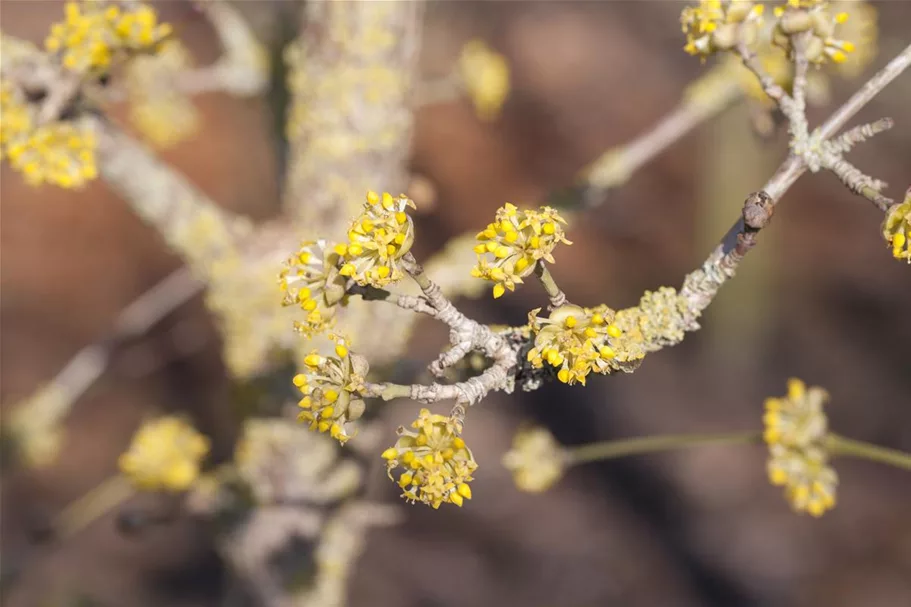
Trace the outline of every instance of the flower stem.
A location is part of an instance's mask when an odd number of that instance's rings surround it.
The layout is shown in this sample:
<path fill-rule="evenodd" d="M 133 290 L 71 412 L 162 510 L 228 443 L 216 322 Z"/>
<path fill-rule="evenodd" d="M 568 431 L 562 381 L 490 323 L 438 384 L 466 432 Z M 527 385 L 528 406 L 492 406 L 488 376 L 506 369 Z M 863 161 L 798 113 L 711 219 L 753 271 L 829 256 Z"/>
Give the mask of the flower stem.
<path fill-rule="evenodd" d="M 639 454 L 659 452 L 695 446 L 714 445 L 748 444 L 762 442 L 762 433 L 758 431 L 747 432 L 704 434 L 688 434 L 640 437 L 629 439 L 606 441 L 566 448 L 568 463 L 575 464 L 598 461 Z"/>
<path fill-rule="evenodd" d="M 911 470 L 911 454 L 897 450 L 879 446 L 861 441 L 850 439 L 830 433 L 827 438 L 828 447 L 832 454 L 860 458 L 890 465 L 907 470 Z"/>
<path fill-rule="evenodd" d="M 550 299 L 550 309 L 552 310 L 561 306 L 567 302 L 567 297 L 557 285 L 543 261 L 539 261 L 535 269 L 535 272 L 542 284 Z"/>

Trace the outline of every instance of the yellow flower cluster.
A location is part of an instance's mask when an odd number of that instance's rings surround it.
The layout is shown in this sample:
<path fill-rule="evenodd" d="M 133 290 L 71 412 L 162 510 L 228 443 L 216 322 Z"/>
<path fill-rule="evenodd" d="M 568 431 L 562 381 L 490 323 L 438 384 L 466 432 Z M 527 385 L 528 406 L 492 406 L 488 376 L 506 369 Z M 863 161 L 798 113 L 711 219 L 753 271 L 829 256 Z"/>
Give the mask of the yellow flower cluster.
<path fill-rule="evenodd" d="M 514 481 L 518 489 L 526 492 L 537 493 L 545 491 L 562 478 L 567 462 L 563 448 L 546 428 L 538 427 L 525 427 L 520 429 L 514 437 L 511 450 L 504 455 L 502 462 L 505 467 L 512 472 Z"/>
<path fill-rule="evenodd" d="M 150 491 L 185 491 L 199 478 L 201 461 L 209 451 L 209 440 L 194 429 L 190 423 L 181 417 L 167 416 L 144 423 L 134 436 L 128 451 L 119 457 L 119 466 L 121 471 L 138 489 Z"/>
<path fill-rule="evenodd" d="M 398 429 L 399 438 L 394 446 L 383 452 L 382 456 L 386 461 L 387 473 L 392 480 L 392 470 L 401 465 L 405 469 L 398 478 L 398 485 L 405 491 L 401 496 L 412 503 L 420 501 L 437 509 L 443 502 L 462 506 L 465 499 L 471 499 L 471 490 L 468 483 L 472 481 L 477 465 L 472 454 L 459 434 L 459 424 L 452 418 L 431 413 L 426 409 L 421 409 L 418 417 L 411 425 L 417 432 L 402 427 Z"/>
<path fill-rule="evenodd" d="M 767 468 L 771 484 L 785 487 L 785 496 L 797 512 L 808 512 L 817 518 L 835 505 L 835 493 L 838 480 L 835 470 L 828 465 L 829 455 L 825 442 L 828 430 L 827 420 L 822 408 L 828 398 L 827 392 L 820 387 L 812 387 L 808 390 L 801 380 L 791 378 L 788 383 L 788 395 L 780 398 L 768 398 L 765 403 L 764 438 L 771 450 Z"/>
<path fill-rule="evenodd" d="M 786 6 L 777 7 L 774 12 L 777 19 L 773 40 L 776 44 L 790 53 L 792 49 L 792 36 L 802 33 L 809 33 L 805 48 L 805 54 L 810 62 L 820 64 L 830 60 L 837 64 L 846 63 L 849 53 L 855 52 L 855 43 L 835 37 L 837 27 L 848 22 L 849 12 L 834 12 L 829 2 L 813 2 L 790 0 Z"/>
<path fill-rule="evenodd" d="M 368 368 L 367 360 L 350 352 L 348 340 L 341 336 L 329 334 L 329 338 L 334 345 L 333 352 L 328 356 L 321 355 L 318 350 L 314 350 L 304 358 L 305 371 L 295 376 L 292 381 L 304 396 L 298 403 L 302 410 L 298 417 L 299 421 L 309 422 L 311 429 L 326 432 L 343 444 L 352 437 L 353 423 L 363 415 L 366 405 L 361 397 Z"/>
<path fill-rule="evenodd" d="M 495 282 L 493 297 L 500 298 L 508 288 L 512 292 L 516 285 L 523 283 L 522 278 L 531 274 L 541 259 L 554 264 L 552 252 L 558 243 L 572 244 L 565 237 L 564 226 L 566 222 L 554 208 L 544 206 L 539 210 L 520 210 L 513 204 L 507 203 L 497 211 L 495 221 L 476 236 L 479 243 L 474 249 L 478 257 L 478 263 L 472 270 L 473 276 Z"/>
<path fill-rule="evenodd" d="M 891 248 L 894 258 L 900 260 L 904 259 L 911 264 L 911 188 L 903 202 L 892 206 L 888 211 L 882 229 L 883 237 Z"/>
<path fill-rule="evenodd" d="M 198 128 L 199 114 L 191 99 L 175 87 L 177 75 L 190 66 L 190 52 L 175 38 L 162 43 L 159 53 L 135 57 L 128 65 L 125 83 L 130 102 L 130 119 L 147 139 L 159 148 L 171 147 L 193 135 Z"/>
<path fill-rule="evenodd" d="M 592 372 L 606 374 L 627 368 L 626 364 L 643 357 L 642 351 L 630 352 L 622 340 L 623 332 L 614 322 L 615 312 L 605 305 L 590 309 L 568 304 L 552 311 L 548 318 L 537 317 L 540 307 L 529 312 L 529 325 L 534 335 L 534 347 L 528 352 L 527 359 L 535 368 L 542 368 L 545 362 L 557 370 L 557 377 L 561 382 L 569 384 L 580 383 L 585 385 L 587 375 Z"/>
<path fill-rule="evenodd" d="M 733 49 L 741 40 L 751 44 L 756 36 L 764 10 L 764 6 L 755 4 L 749 0 L 700 0 L 699 5 L 685 7 L 681 13 L 680 20 L 682 30 L 686 37 L 687 42 L 684 49 L 687 53 L 704 58 L 716 52 Z"/>
<path fill-rule="evenodd" d="M 140 3 L 133 3 L 123 8 L 114 4 L 98 0 L 85 0 L 81 2 L 72 1 L 66 3 L 64 21 L 53 25 L 44 45 L 48 52 L 58 53 L 63 66 L 72 71 L 100 74 L 106 73 L 116 56 L 123 52 L 153 51 L 172 31 L 171 25 L 159 23 L 156 12 L 150 6 Z"/>
<path fill-rule="evenodd" d="M 403 274 L 398 262 L 410 249 L 414 241 L 413 219 L 404 211 L 407 207 L 415 208 L 414 202 L 403 195 L 395 197 L 388 193 L 380 195 L 372 191 L 367 194 L 363 212 L 352 223 L 348 232 L 349 243 L 335 246 L 335 252 L 344 260 L 339 272 L 343 276 L 353 278 L 359 285 L 366 286 L 383 287 L 402 278 Z"/>
<path fill-rule="evenodd" d="M 286 261 L 279 277 L 280 288 L 284 293 L 283 306 L 298 304 L 307 314 L 304 321 L 295 323 L 296 329 L 308 337 L 328 327 L 334 319 L 336 307 L 346 297 L 345 277 L 341 275 L 338 268 L 340 256 L 324 239 L 314 241 L 305 241 L 294 255 Z"/>
<path fill-rule="evenodd" d="M 36 186 L 46 182 L 66 188 L 80 187 L 97 176 L 95 156 L 96 142 L 94 134 L 89 128 L 70 122 L 52 122 L 36 127 L 31 108 L 17 87 L 6 81 L 1 81 L 0 89 L 0 158 L 8 158 L 11 166 L 22 173 L 28 183 Z"/>
<path fill-rule="evenodd" d="M 474 39 L 464 44 L 459 59 L 459 72 L 464 86 L 474 106 L 476 115 L 482 120 L 489 121 L 497 118 L 510 91 L 510 71 L 508 62 L 503 56 L 492 49 L 482 40 Z"/>

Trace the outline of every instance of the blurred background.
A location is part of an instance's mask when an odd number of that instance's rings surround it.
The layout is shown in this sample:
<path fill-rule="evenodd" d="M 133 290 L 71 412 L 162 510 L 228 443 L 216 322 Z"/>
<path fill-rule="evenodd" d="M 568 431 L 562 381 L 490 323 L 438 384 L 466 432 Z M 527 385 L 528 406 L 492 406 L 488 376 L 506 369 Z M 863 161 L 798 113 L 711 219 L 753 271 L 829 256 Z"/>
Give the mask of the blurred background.
<path fill-rule="evenodd" d="M 898 607 L 911 604 L 911 484 L 906 473 L 863 461 L 837 460 L 839 505 L 819 520 L 796 515 L 766 477 L 764 447 L 709 447 L 582 466 L 542 496 L 521 494 L 499 462 L 521 421 L 543 422 L 565 444 L 652 434 L 759 429 L 764 396 L 782 394 L 791 375 L 830 390 L 829 420 L 836 433 L 911 451 L 911 280 L 908 267 L 892 259 L 879 231 L 883 215 L 827 174 L 807 175 L 788 193 L 756 249 L 704 317 L 703 329 L 675 348 L 651 355 L 634 375 L 594 378 L 586 388 L 550 384 L 535 393 L 491 396 L 469 414 L 465 437 L 480 464 L 470 506 L 436 510 L 403 504 L 404 524 L 373 532 L 351 583 L 350 606 L 423 607 L 517 605 L 525 607 L 666 606 Z M 425 79 L 447 74 L 467 39 L 481 38 L 510 60 L 512 90 L 498 121 L 479 121 L 467 99 L 425 106 L 417 113 L 412 168 L 435 193 L 417 219 L 417 257 L 426 258 L 452 237 L 485 225 L 504 201 L 533 206 L 574 182 L 576 173 L 606 149 L 629 141 L 675 107 L 686 85 L 706 68 L 682 51 L 678 1 L 443 2 L 428 4 L 421 61 Z M 116 460 L 147 411 L 187 411 L 213 440 L 216 459 L 230 453 L 238 429 L 214 323 L 198 297 L 121 351 L 115 363 L 72 411 L 62 459 L 46 470 L 8 472 L 1 481 L 3 605 L 71 605 L 53 597 L 85 597 L 93 606 L 217 606 L 224 570 L 202 528 L 182 518 L 148 532 L 123 533 L 113 512 L 62 543 L 42 541 L 53 515 L 116 471 Z M 56 373 L 81 347 L 106 335 L 120 310 L 180 264 L 155 234 L 99 182 L 77 192 L 27 186 L 3 164 L 0 227 L 0 399 L 5 411 Z M 679 285 L 686 273 L 697 267 L 736 217 L 746 194 L 760 187 L 785 156 L 785 132 L 764 138 L 754 134 L 746 107 L 740 103 L 675 144 L 594 209 L 578 215 L 551 271 L 572 302 L 632 306 L 644 290 Z M 162 155 L 224 207 L 261 219 L 276 213 L 279 198 L 281 82 L 265 100 L 238 100 L 214 93 L 194 98 L 203 118 L 199 135 Z M 891 115 L 897 126 L 851 155 L 856 165 L 891 184 L 888 195 L 899 199 L 911 181 L 911 75 L 906 73 L 864 109 L 854 124 Z M 1 0 L 3 31 L 39 42 L 62 10 L 59 2 Z M 529 309 L 546 301 L 541 288 L 531 282 L 511 296 L 465 302 L 465 311 L 491 323 L 523 324 Z M 201 64 L 218 56 L 217 42 L 207 22 L 184 1 L 157 3 Z M 911 3 L 878 1 L 880 55 L 860 78 L 869 76 L 908 43 Z M 237 1 L 263 41 L 287 42 L 288 2 Z M 416 334 L 407 359 L 425 365 L 446 341 L 445 330 L 428 321 Z M 862 82 L 833 79 L 830 105 L 810 109 L 811 121 L 823 119 Z M 367 484 L 371 496 L 395 504 L 397 491 L 378 465 Z M 416 414 L 413 402 L 385 404 L 388 435 Z M 139 496 L 153 508 L 163 498 Z"/>

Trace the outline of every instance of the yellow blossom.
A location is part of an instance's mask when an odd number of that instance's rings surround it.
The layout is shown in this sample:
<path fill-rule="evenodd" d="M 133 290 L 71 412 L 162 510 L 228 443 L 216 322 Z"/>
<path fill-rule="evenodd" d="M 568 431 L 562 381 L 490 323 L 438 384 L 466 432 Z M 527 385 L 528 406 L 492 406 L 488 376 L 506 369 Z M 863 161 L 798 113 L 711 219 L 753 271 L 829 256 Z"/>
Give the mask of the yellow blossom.
<path fill-rule="evenodd" d="M 680 14 L 681 27 L 687 41 L 684 49 L 687 53 L 704 58 L 718 51 L 729 50 L 742 40 L 752 44 L 763 13 L 763 5 L 756 5 L 749 0 L 700 0 L 698 6 L 686 6 Z"/>
<path fill-rule="evenodd" d="M 128 451 L 120 456 L 119 461 L 120 470 L 138 489 L 152 491 L 185 491 L 198 479 L 200 472 L 200 463 L 209 450 L 209 440 L 194 429 L 190 423 L 181 417 L 173 416 L 166 416 L 144 423 L 134 436 Z"/>
<path fill-rule="evenodd" d="M 514 437 L 511 450 L 505 454 L 502 460 L 503 465 L 512 472 L 515 484 L 522 491 L 536 493 L 545 491 L 562 478 L 567 462 L 563 448 L 544 427 L 525 427 L 520 429 Z"/>
<path fill-rule="evenodd" d="M 505 57 L 493 50 L 483 40 L 475 39 L 464 44 L 459 59 L 459 69 L 462 81 L 479 118 L 486 121 L 494 120 L 498 117 L 510 90 L 510 74 L 509 65 Z"/>
<path fill-rule="evenodd" d="M 768 398 L 765 403 L 764 438 L 770 449 L 768 468 L 769 479 L 772 484 L 785 487 L 785 496 L 794 509 L 817 517 L 835 506 L 835 493 L 838 480 L 835 470 L 828 465 L 829 455 L 826 445 L 828 430 L 827 420 L 822 408 L 829 398 L 826 391 L 818 387 L 807 388 L 800 379 L 789 379 L 787 396 L 779 398 Z"/>
<path fill-rule="evenodd" d="M 43 183 L 50 183 L 65 188 L 78 188 L 97 176 L 95 151 L 97 143 L 94 134 L 90 128 L 81 124 L 67 121 L 55 121 L 35 127 L 32 111 L 17 88 L 10 83 L 2 80 L 0 91 L 0 157 L 7 158 L 14 169 L 22 173 L 24 178 L 29 184 L 37 186 Z"/>
<path fill-rule="evenodd" d="M 910 188 L 903 202 L 892 206 L 888 211 L 883 225 L 882 232 L 884 239 L 891 249 L 893 257 L 898 260 L 904 260 L 911 264 L 911 190 Z"/>
<path fill-rule="evenodd" d="M 402 497 L 413 503 L 418 501 L 438 508 L 443 503 L 452 503 L 461 507 L 465 500 L 471 498 L 470 482 L 477 465 L 472 454 L 461 437 L 459 424 L 452 418 L 431 413 L 426 409 L 421 409 L 418 417 L 411 425 L 416 431 L 400 427 L 398 431 L 399 438 L 394 446 L 383 452 L 382 456 L 386 461 L 388 476 L 392 479 L 392 471 L 399 466 L 404 468 L 397 481 L 403 492 Z"/>
<path fill-rule="evenodd" d="M 337 245 L 335 250 L 342 258 L 341 275 L 352 279 L 360 285 L 383 287 L 402 278 L 403 274 L 399 261 L 410 249 L 414 241 L 414 222 L 405 209 L 415 207 L 414 203 L 404 195 L 394 197 L 388 193 L 368 192 L 363 212 L 351 223 L 348 233 L 348 244 Z"/>
<path fill-rule="evenodd" d="M 316 241 L 305 241 L 294 255 L 286 261 L 279 277 L 280 288 L 284 293 L 283 305 L 299 305 L 306 314 L 304 321 L 294 324 L 298 330 L 308 336 L 320 331 L 330 325 L 333 320 L 337 306 L 344 300 L 346 278 L 339 273 L 339 263 L 340 257 L 332 245 L 325 240 L 320 239 Z"/>
<path fill-rule="evenodd" d="M 305 356 L 303 362 L 305 369 L 293 378 L 293 383 L 301 392 L 303 397 L 298 404 L 302 410 L 298 417 L 299 421 L 308 422 L 311 429 L 326 433 L 343 444 L 352 437 L 353 423 L 363 415 L 366 406 L 361 396 L 369 366 L 364 358 L 352 353 L 347 338 L 331 333 L 328 337 L 333 347 L 331 353 L 325 355 L 316 350 Z"/>
<path fill-rule="evenodd" d="M 120 54 L 156 50 L 159 44 L 172 33 L 171 25 L 159 23 L 156 12 L 150 6 L 140 3 L 132 3 L 124 7 L 94 0 L 68 1 L 64 8 L 64 21 L 53 25 L 44 45 L 48 52 L 57 54 L 63 66 L 71 71 L 103 74 L 109 70 L 114 59 Z"/>
<path fill-rule="evenodd" d="M 495 298 L 502 296 L 507 289 L 513 291 L 516 285 L 523 282 L 522 278 L 531 274 L 540 260 L 555 263 L 552 252 L 558 243 L 572 244 L 565 237 L 564 226 L 566 222 L 554 208 L 544 206 L 539 210 L 521 210 L 511 203 L 507 203 L 497 211 L 495 221 L 476 236 L 479 243 L 474 249 L 478 258 L 478 263 L 472 270 L 472 275 L 495 283 L 493 294 Z"/>

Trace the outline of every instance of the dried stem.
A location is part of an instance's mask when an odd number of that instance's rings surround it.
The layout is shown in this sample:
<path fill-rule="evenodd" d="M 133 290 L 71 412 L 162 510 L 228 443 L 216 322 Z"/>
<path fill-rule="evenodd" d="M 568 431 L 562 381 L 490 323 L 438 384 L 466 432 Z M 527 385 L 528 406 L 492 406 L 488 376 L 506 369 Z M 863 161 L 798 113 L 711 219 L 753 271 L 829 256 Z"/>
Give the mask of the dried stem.
<path fill-rule="evenodd" d="M 535 274 L 541 282 L 550 299 L 550 311 L 566 304 L 567 298 L 565 294 L 558 286 L 543 261 L 539 261 L 535 268 Z"/>

